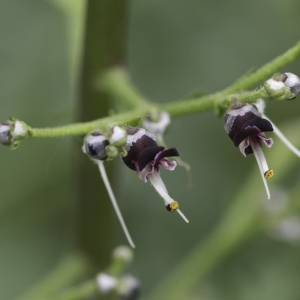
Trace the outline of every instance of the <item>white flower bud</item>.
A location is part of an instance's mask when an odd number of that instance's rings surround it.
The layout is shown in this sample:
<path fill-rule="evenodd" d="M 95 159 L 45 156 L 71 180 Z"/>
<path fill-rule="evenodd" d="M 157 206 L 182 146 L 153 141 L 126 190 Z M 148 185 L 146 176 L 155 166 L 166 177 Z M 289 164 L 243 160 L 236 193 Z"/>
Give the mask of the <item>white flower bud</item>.
<path fill-rule="evenodd" d="M 10 127 L 9 123 L 5 122 L 4 122 L 0 124 L 0 143 L 5 145 L 9 145 L 11 142 Z"/>
<path fill-rule="evenodd" d="M 133 257 L 133 252 L 129 247 L 125 246 L 118 246 L 113 252 L 113 258 L 116 259 L 122 259 L 124 262 L 129 263 L 132 261 Z"/>
<path fill-rule="evenodd" d="M 266 82 L 269 86 L 269 90 L 270 89 L 274 91 L 277 91 L 283 89 L 285 86 L 285 84 L 281 81 L 276 80 L 272 78 L 271 78 L 266 81 Z"/>
<path fill-rule="evenodd" d="M 120 146 L 125 144 L 127 136 L 127 133 L 125 129 L 120 127 L 121 126 L 114 126 L 112 129 L 112 133 L 110 139 L 109 138 L 110 144 L 120 145 Z"/>
<path fill-rule="evenodd" d="M 140 292 L 140 282 L 134 277 L 130 275 L 126 275 L 121 278 L 117 288 L 118 293 L 121 297 L 122 300 L 126 300 L 137 299 L 138 296 Z"/>
<path fill-rule="evenodd" d="M 13 128 L 11 134 L 14 139 L 17 139 L 25 137 L 27 134 L 27 130 L 26 125 L 22 122 L 18 120 L 14 123 Z"/>
<path fill-rule="evenodd" d="M 109 292 L 116 287 L 117 283 L 117 279 L 114 277 L 106 273 L 101 273 L 97 275 L 96 279 L 98 288 L 100 292 L 104 294 Z"/>

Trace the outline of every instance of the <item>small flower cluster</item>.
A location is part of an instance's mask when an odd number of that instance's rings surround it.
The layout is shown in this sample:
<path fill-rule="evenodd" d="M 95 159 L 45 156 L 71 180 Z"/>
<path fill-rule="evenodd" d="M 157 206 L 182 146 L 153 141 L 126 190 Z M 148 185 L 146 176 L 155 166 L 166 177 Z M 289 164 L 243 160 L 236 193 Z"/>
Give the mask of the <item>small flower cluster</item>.
<path fill-rule="evenodd" d="M 282 74 L 278 73 L 273 76 L 273 77 L 264 82 L 264 87 L 269 97 L 273 98 L 277 100 L 292 100 L 296 98 L 300 91 L 300 80 L 298 76 L 292 73 L 287 72 Z"/>
<path fill-rule="evenodd" d="M 129 274 L 123 274 L 123 271 L 128 264 L 132 261 L 133 255 L 132 251 L 128 247 L 124 246 L 120 246 L 114 250 L 111 265 L 108 269 L 108 271 L 99 273 L 96 277 L 96 281 L 99 292 L 104 295 L 114 295 L 116 298 L 113 299 L 126 300 L 137 300 L 140 295 L 140 283 L 138 279 Z"/>
<path fill-rule="evenodd" d="M 13 119 L 0 123 L 0 143 L 7 146 L 11 146 L 12 149 L 16 149 L 19 145 L 23 139 L 29 135 L 29 130 L 27 125 L 23 122 L 12 118 Z"/>
<path fill-rule="evenodd" d="M 262 151 L 262 143 L 269 148 L 273 145 L 273 139 L 266 137 L 265 132 L 273 131 L 294 153 L 300 157 L 300 153 L 285 137 L 279 130 L 264 114 L 265 103 L 263 99 L 259 99 L 253 104 L 242 103 L 237 99 L 233 99 L 230 106 L 224 116 L 225 125 L 224 126 L 226 132 L 232 140 L 235 146 L 239 148 L 242 154 L 246 156 L 253 153 L 257 161 L 259 168 L 267 194 L 269 200 L 270 198 L 270 194 L 266 180 L 273 177 L 274 173 L 272 169 L 269 169 L 267 162 Z M 280 100 L 289 100 L 294 99 L 300 91 L 300 81 L 299 77 L 291 73 L 284 73 L 282 74 L 276 74 L 265 82 L 264 87 L 267 93 L 268 97 Z"/>
<path fill-rule="evenodd" d="M 168 170 L 173 171 L 177 165 L 175 161 L 170 161 L 168 157 L 180 156 L 176 148 L 164 149 L 164 147 L 157 144 L 155 135 L 143 128 L 138 128 L 127 126 L 114 126 L 111 130 L 109 134 L 104 134 L 98 131 L 91 133 L 86 139 L 83 147 L 83 151 L 98 164 L 99 169 L 105 185 L 124 231 L 127 238 L 132 247 L 134 247 L 133 243 L 119 209 L 115 198 L 111 188 L 104 168 L 103 161 L 111 159 L 115 157 L 119 154 L 127 167 L 135 171 L 140 179 L 145 182 L 150 181 L 153 186 L 162 198 L 168 211 L 173 212 L 177 211 L 186 222 L 189 222 L 179 209 L 179 204 L 169 196 L 168 192 L 160 176 L 159 168 L 161 166 Z"/>

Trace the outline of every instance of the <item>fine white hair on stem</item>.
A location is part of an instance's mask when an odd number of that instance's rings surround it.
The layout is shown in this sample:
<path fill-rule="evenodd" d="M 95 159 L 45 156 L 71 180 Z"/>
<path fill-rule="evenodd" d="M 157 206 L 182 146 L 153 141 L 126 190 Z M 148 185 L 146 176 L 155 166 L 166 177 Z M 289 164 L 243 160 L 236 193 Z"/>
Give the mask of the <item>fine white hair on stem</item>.
<path fill-rule="evenodd" d="M 166 204 L 170 204 L 175 201 L 170 197 L 164 184 L 158 172 L 156 171 L 153 172 L 147 175 L 147 177 L 153 186 L 159 194 L 164 200 Z M 186 223 L 189 223 L 189 221 L 182 212 L 178 209 L 176 210 Z"/>
<path fill-rule="evenodd" d="M 261 149 L 261 147 L 256 140 L 253 139 L 255 138 L 249 137 L 249 139 L 250 145 L 257 161 L 257 163 L 259 167 L 262 178 L 266 191 L 268 199 L 270 199 L 270 194 L 268 186 L 266 179 L 264 175 L 268 170 L 268 167 L 265 158 Z"/>
<path fill-rule="evenodd" d="M 276 136 L 297 156 L 300 157 L 300 151 L 287 139 L 284 135 L 274 124 L 267 116 L 263 115 L 264 118 L 270 121 L 273 127 L 273 131 Z"/>
<path fill-rule="evenodd" d="M 115 197 L 114 195 L 108 179 L 107 176 L 104 165 L 102 161 L 96 160 L 98 161 L 96 161 L 100 171 L 103 181 L 105 185 L 110 198 L 116 213 L 124 232 L 127 239 L 132 248 L 135 248 L 135 246 L 130 235 L 126 225 L 119 208 Z"/>

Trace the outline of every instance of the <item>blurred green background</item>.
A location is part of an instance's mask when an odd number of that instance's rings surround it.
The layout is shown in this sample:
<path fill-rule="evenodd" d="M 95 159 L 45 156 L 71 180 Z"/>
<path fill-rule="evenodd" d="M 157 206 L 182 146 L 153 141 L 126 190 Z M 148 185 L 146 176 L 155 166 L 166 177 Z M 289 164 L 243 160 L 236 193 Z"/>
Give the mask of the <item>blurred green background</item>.
<path fill-rule="evenodd" d="M 206 0 L 152 0 L 144 1 L 132 0 L 128 12 L 128 34 L 126 60 L 131 77 L 141 93 L 151 100 L 163 103 L 177 99 L 198 88 L 203 88 L 209 93 L 222 89 L 253 67 L 259 67 L 285 51 L 299 40 L 299 20 L 300 2 L 295 0 L 234 1 Z M 191 221 L 187 226 L 176 214 L 167 214 L 161 200 L 149 183 L 145 184 L 118 159 L 112 163 L 111 178 L 116 196 L 137 248 L 134 261 L 129 271 L 141 280 L 143 295 L 147 294 L 170 273 L 187 253 L 216 226 L 239 189 L 246 181 L 250 172 L 255 168 L 259 174 L 254 157 L 243 157 L 225 134 L 222 121 L 211 112 L 174 119 L 165 140 L 167 144 L 178 149 L 183 160 L 188 161 L 192 167 L 194 186 L 189 190 L 185 170 L 179 167 L 173 172 L 162 171 L 162 177 L 169 191 L 181 204 L 182 210 Z M 0 148 L 1 173 L 0 206 L 0 299 L 8 300 L 13 299 L 33 286 L 40 278 L 48 273 L 63 256 L 75 247 L 78 233 L 77 221 L 80 215 L 77 193 L 76 154 L 83 140 L 75 138 L 34 139 L 24 141 L 16 152 L 4 147 Z M 71 0 L 25 0 L 0 0 L 0 121 L 7 120 L 10 115 L 26 122 L 33 127 L 57 126 L 75 121 L 78 113 L 78 86 L 83 44 L 85 1 Z M 269 235 L 264 234 L 251 239 L 246 245 L 233 253 L 209 275 L 190 299 L 226 299 L 230 300 L 249 299 L 300 299 L 300 249 L 296 243 L 288 243 L 272 239 Z M 300 105 L 297 100 L 286 103 L 270 102 L 266 114 L 278 125 L 298 118 Z M 113 214 L 108 234 L 112 237 L 111 249 L 127 242 L 116 218 Z M 294 157 L 295 168 L 280 186 L 286 190 L 299 183 L 299 160 Z M 300 63 L 297 61 L 281 70 L 300 74 Z M 101 202 L 102 189 L 98 195 L 90 195 Z M 276 194 L 276 188 L 270 183 L 271 194 Z M 256 189 L 264 189 L 260 181 Z M 95 237 L 100 229 L 94 226 Z M 101 234 L 96 242 L 101 246 Z M 265 151 L 266 158 L 273 149 Z M 280 142 L 275 138 L 274 148 Z M 102 218 L 100 209 L 97 218 Z"/>

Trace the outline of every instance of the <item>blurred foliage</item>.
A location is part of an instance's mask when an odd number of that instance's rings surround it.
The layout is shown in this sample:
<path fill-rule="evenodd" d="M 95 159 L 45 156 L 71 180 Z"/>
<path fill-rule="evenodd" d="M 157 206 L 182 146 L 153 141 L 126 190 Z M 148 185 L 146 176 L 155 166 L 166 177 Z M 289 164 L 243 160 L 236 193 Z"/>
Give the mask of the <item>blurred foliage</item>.
<path fill-rule="evenodd" d="M 299 39 L 298 18 L 300 2 L 294 0 L 234 1 L 184 0 L 144 1 L 132 0 L 130 8 L 127 53 L 127 65 L 134 82 L 145 97 L 159 103 L 177 99 L 199 88 L 213 92 L 225 87 L 251 68 L 259 66 L 285 51 Z M 225 134 L 222 120 L 215 118 L 212 113 L 174 119 L 165 141 L 168 145 L 177 147 L 183 159 L 191 164 L 195 185 L 189 190 L 185 171 L 179 168 L 173 173 L 161 172 L 171 196 L 175 195 L 191 222 L 188 226 L 175 214 L 167 214 L 161 200 L 150 185 L 142 183 L 131 170 L 124 168 L 121 161 L 114 161 L 113 187 L 125 219 L 136 244 L 135 259 L 130 271 L 140 279 L 145 296 L 177 266 L 178 262 L 218 223 L 241 185 L 245 182 L 251 169 L 256 167 L 254 157 L 243 157 Z M 1 146 L 0 233 L 0 299 L 10 300 L 29 289 L 41 276 L 46 275 L 60 259 L 74 247 L 77 227 L 76 220 L 77 212 L 76 183 L 74 147 L 81 147 L 81 139 L 62 138 L 58 139 L 34 139 L 25 141 L 16 152 Z M 12 116 L 36 127 L 61 125 L 74 121 L 77 111 L 79 68 L 81 60 L 84 7 L 84 0 L 26 0 L 0 0 L 0 94 L 1 100 L 0 121 Z M 194 299 L 265 299 L 299 299 L 300 259 L 298 246 L 275 241 L 265 235 L 253 239 L 231 256 L 201 285 Z M 269 103 L 266 113 L 276 124 L 298 118 L 299 104 L 297 100 L 285 103 Z M 289 188 L 299 182 L 299 160 L 294 158 L 295 168 L 281 185 Z M 115 245 L 126 242 L 116 217 L 113 216 L 114 229 L 111 233 Z M 283 69 L 300 75 L 299 60 Z M 271 149 L 264 151 L 267 159 Z M 257 189 L 264 189 L 260 181 Z"/>

